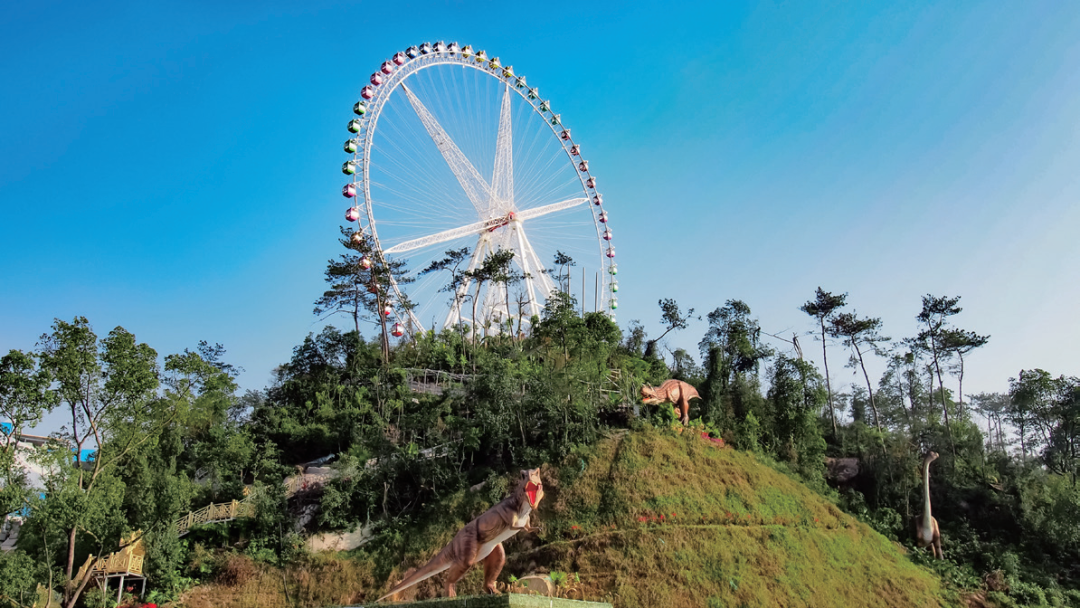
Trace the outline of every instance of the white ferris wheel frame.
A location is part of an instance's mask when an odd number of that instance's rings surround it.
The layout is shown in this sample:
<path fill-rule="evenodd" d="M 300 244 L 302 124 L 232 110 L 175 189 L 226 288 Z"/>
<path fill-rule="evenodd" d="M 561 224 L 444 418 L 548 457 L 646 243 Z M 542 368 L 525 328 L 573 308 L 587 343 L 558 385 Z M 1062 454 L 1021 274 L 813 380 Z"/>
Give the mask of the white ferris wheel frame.
<path fill-rule="evenodd" d="M 484 50 L 466 54 L 467 45 L 452 53 L 441 43 L 434 46 L 427 44 L 409 48 L 418 55 L 409 58 L 389 75 L 382 73 L 382 83 L 373 87 L 375 95 L 364 102 L 367 112 L 359 117 L 360 128 L 354 140 L 359 144 L 353 158 L 362 169 L 352 183 L 360 186 L 367 223 L 379 264 L 387 264 L 386 255 L 415 249 L 473 234 L 479 237 L 469 259 L 467 270 L 472 271 L 498 249 L 517 249 L 522 257 L 514 260 L 525 274 L 524 282 L 529 298 L 530 315 L 540 314 L 536 282 L 544 292 L 540 296 L 545 302 L 555 286 L 524 233 L 525 220 L 583 204 L 591 206 L 601 268 L 596 291 L 597 310 L 613 315 L 606 307 L 615 301 L 612 291 L 616 269 L 606 219 L 601 221 L 602 197 L 595 187 L 595 179 L 585 161 L 580 160 L 573 139 L 562 136 L 557 128 L 568 131 L 546 101 L 540 100 L 535 88 L 528 88 L 524 79 L 483 56 Z M 487 195 L 501 184 L 488 184 L 405 84 L 406 79 L 424 69 L 443 65 L 457 65 L 477 70 L 501 82 L 504 86 L 497 146 L 502 146 L 504 134 L 509 139 L 509 91 L 517 93 L 547 126 L 561 146 L 581 185 L 582 197 L 482 219 L 485 211 L 478 206 L 479 222 L 401 243 L 384 250 L 378 236 L 377 221 L 370 189 L 370 154 L 381 110 L 399 86 L 474 205 L 478 199 L 477 186 L 483 186 Z M 506 287 L 496 285 L 485 290 L 482 312 L 477 315 L 484 320 L 505 307 Z M 468 280 L 458 290 L 443 326 L 448 327 L 464 321 L 474 325 L 476 320 L 461 316 L 461 299 L 471 286 Z M 403 302 L 405 294 L 391 275 L 388 279 L 395 303 Z M 412 333 L 425 327 L 410 309 L 406 325 Z M 509 172 L 509 197 L 513 197 L 512 169 L 502 168 Z M 397 306 L 392 305 L 395 318 L 402 320 Z M 500 170 L 500 157 L 496 154 L 496 177 Z M 441 145 L 438 136 L 442 136 L 449 146 Z M 505 310 L 506 318 L 513 318 L 509 310 Z"/>

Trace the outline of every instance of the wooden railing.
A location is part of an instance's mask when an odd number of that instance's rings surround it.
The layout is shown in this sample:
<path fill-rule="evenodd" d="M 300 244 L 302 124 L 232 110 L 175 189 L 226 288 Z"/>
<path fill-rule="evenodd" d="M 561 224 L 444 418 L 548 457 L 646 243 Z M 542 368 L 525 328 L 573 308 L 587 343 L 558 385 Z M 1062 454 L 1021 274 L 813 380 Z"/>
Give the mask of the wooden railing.
<path fill-rule="evenodd" d="M 116 574 L 143 576 L 143 571 L 145 551 L 142 544 L 142 532 L 133 533 L 130 540 L 124 539 L 119 551 L 97 558 L 91 554 L 73 579 L 78 585 L 86 576 L 97 577 L 105 577 Z"/>
<path fill-rule="evenodd" d="M 213 503 L 197 511 L 193 511 L 175 521 L 175 527 L 178 537 L 186 534 L 195 526 L 211 523 L 228 521 L 239 518 L 254 517 L 255 513 L 255 506 L 250 496 L 241 501 L 234 500 L 228 503 Z"/>

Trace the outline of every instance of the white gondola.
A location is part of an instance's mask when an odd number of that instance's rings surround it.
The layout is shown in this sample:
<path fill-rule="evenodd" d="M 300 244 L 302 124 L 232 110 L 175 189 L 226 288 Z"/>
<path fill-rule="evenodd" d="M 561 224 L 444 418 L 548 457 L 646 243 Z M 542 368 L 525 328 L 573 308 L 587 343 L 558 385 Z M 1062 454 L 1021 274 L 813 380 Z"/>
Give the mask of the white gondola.
<path fill-rule="evenodd" d="M 588 172 L 589 168 L 588 161 L 586 160 L 582 160 L 578 165 L 578 169 L 582 172 Z"/>
<path fill-rule="evenodd" d="M 356 153 L 358 149 L 358 142 L 354 139 L 349 139 L 344 143 L 343 148 L 345 152 L 350 153 Z"/>
<path fill-rule="evenodd" d="M 598 218 L 598 221 L 602 223 L 607 223 L 608 219 L 608 215 L 606 211 L 601 211 Z"/>
<path fill-rule="evenodd" d="M 399 51 L 394 55 L 392 60 L 396 65 L 401 66 L 405 64 L 407 60 L 407 56 L 402 52 Z"/>
<path fill-rule="evenodd" d="M 366 103 L 363 101 L 358 101 L 354 106 L 353 110 L 355 114 L 359 116 L 363 116 L 367 111 Z"/>
<path fill-rule="evenodd" d="M 351 198 L 355 197 L 357 192 L 355 184 L 350 183 L 343 187 L 342 192 L 343 196 L 347 198 Z"/>
<path fill-rule="evenodd" d="M 371 75 L 370 80 L 371 84 L 377 86 L 382 84 L 384 80 L 382 72 L 376 72 Z"/>
<path fill-rule="evenodd" d="M 392 327 L 391 334 L 396 337 L 400 337 L 404 335 L 404 329 L 401 323 L 395 323 Z"/>
<path fill-rule="evenodd" d="M 357 221 L 360 217 L 360 212 L 358 208 L 354 206 L 349 208 L 346 212 L 345 217 L 347 221 L 352 222 Z"/>
<path fill-rule="evenodd" d="M 361 257 L 360 262 L 361 267 L 366 270 L 371 268 L 372 264 L 371 258 L 365 254 Z M 354 234 L 354 238 L 358 234 L 362 234 L 358 232 Z"/>
<path fill-rule="evenodd" d="M 361 93 L 361 97 L 366 100 L 371 100 L 374 96 L 374 88 L 369 85 L 363 88 Z"/>
<path fill-rule="evenodd" d="M 382 65 L 380 69 L 383 74 L 388 75 L 392 74 L 394 71 L 394 64 L 390 61 L 385 61 Z"/>
<path fill-rule="evenodd" d="M 358 167 L 355 161 L 350 160 L 345 162 L 342 166 L 342 172 L 347 175 L 352 175 L 356 173 Z"/>
<path fill-rule="evenodd" d="M 359 133 L 361 129 L 361 121 L 358 119 L 352 119 L 347 126 L 348 130 L 353 133 Z"/>
<path fill-rule="evenodd" d="M 351 242 L 356 245 L 360 245 L 364 243 L 364 234 L 360 231 L 355 231 L 351 236 Z"/>

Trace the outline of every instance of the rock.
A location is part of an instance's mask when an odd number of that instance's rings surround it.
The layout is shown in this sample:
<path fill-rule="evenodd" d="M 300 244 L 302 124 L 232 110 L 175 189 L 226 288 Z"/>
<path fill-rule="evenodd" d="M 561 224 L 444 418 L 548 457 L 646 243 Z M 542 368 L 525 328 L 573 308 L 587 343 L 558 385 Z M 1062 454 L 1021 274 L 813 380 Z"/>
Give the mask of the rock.
<path fill-rule="evenodd" d="M 305 473 L 307 475 L 330 475 L 333 470 L 329 467 L 310 466 L 306 468 Z"/>
<path fill-rule="evenodd" d="M 836 458 L 826 457 L 827 477 L 839 484 L 844 484 L 850 481 L 859 475 L 860 470 L 858 458 Z"/>
<path fill-rule="evenodd" d="M 535 593 L 547 597 L 553 596 L 554 592 L 554 587 L 548 576 L 534 575 L 530 575 L 518 579 L 514 586 L 518 588 L 523 588 L 525 592 L 530 594 Z"/>
<path fill-rule="evenodd" d="M 357 548 L 365 543 L 373 537 L 371 526 L 366 527 L 359 525 L 353 532 L 343 533 L 324 533 L 312 536 L 305 543 L 309 551 L 345 551 Z"/>

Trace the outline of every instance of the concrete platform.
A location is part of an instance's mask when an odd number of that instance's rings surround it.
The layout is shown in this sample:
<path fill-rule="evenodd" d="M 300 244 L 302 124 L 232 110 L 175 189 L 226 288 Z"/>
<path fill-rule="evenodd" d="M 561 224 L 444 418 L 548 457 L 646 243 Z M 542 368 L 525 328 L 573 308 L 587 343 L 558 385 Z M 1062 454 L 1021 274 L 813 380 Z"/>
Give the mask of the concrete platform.
<path fill-rule="evenodd" d="M 453 598 L 441 598 L 409 602 L 371 604 L 368 608 L 373 608 L 377 606 L 392 606 L 396 608 L 612 608 L 611 604 L 604 602 L 594 602 L 545 597 L 537 595 L 509 594 L 495 595 L 461 596 Z"/>

